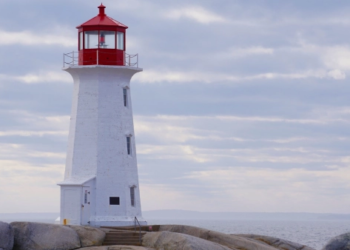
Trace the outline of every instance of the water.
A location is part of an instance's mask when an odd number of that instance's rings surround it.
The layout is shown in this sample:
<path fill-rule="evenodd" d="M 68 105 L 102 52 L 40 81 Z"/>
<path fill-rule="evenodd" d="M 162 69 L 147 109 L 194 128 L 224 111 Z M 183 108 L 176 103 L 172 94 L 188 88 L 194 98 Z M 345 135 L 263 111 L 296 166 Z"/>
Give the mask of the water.
<path fill-rule="evenodd" d="M 148 220 L 149 224 L 174 224 L 189 225 L 208 229 L 228 234 L 255 234 L 275 237 L 306 245 L 319 250 L 332 238 L 336 236 L 350 231 L 350 221 L 333 221 L 327 220 L 321 221 L 286 221 L 256 220 L 252 221 L 230 220 L 225 221 L 223 220 L 161 220 L 152 219 Z"/>

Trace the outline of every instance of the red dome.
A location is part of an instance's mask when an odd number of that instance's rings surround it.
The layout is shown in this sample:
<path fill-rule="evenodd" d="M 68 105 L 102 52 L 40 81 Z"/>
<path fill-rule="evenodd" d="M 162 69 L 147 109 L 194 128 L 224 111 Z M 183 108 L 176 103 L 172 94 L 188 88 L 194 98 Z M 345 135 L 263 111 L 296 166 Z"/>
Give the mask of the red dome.
<path fill-rule="evenodd" d="M 98 8 L 99 8 L 99 14 L 95 17 L 91 19 L 77 27 L 78 29 L 81 28 L 91 26 L 106 26 L 119 27 L 125 29 L 129 28 L 125 25 L 121 23 L 106 15 L 104 9 L 106 8 L 105 6 L 101 4 Z"/>

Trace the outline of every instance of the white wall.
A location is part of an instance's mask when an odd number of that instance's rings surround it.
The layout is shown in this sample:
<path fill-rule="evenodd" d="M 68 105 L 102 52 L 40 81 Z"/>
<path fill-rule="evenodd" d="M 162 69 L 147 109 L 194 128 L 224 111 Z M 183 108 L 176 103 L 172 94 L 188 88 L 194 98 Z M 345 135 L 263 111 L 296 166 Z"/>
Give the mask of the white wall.
<path fill-rule="evenodd" d="M 72 114 L 66 168 L 65 179 L 69 179 L 96 176 L 95 202 L 92 214 L 91 223 L 95 225 L 117 225 L 129 223 L 137 216 L 142 222 L 137 165 L 134 128 L 133 123 L 132 105 L 130 93 L 130 80 L 133 75 L 142 70 L 128 67 L 92 66 L 77 66 L 66 69 L 74 78 L 74 88 Z M 136 186 L 135 193 L 135 207 L 131 207 L 130 192 L 130 186 Z M 128 135 L 132 135 L 132 155 L 128 155 L 126 141 Z M 120 206 L 109 205 L 109 197 L 120 197 Z M 124 107 L 123 96 L 123 88 L 128 88 L 128 107 Z"/>

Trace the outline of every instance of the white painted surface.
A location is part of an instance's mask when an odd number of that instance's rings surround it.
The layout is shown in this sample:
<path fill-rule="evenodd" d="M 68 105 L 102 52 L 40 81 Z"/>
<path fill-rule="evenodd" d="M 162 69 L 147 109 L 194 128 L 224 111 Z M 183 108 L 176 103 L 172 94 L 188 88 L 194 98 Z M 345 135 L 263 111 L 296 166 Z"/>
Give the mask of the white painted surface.
<path fill-rule="evenodd" d="M 90 215 L 91 211 L 90 207 L 91 203 L 90 186 L 84 186 L 82 189 L 82 196 L 83 200 L 82 205 L 82 215 L 81 224 L 84 225 L 89 225 L 90 223 Z"/>
<path fill-rule="evenodd" d="M 74 225 L 80 225 L 81 221 L 80 220 L 81 213 L 80 215 L 80 193 L 81 188 L 78 186 L 62 186 L 61 191 L 61 212 L 62 224 L 64 220 L 65 220 L 67 224 Z"/>
<path fill-rule="evenodd" d="M 86 215 L 87 211 L 79 210 L 82 220 L 76 219 L 83 225 L 89 224 L 98 226 L 103 225 L 132 225 L 136 216 L 142 224 L 147 223 L 142 219 L 137 165 L 135 141 L 131 99 L 130 92 L 130 79 L 136 73 L 143 69 L 120 66 L 73 66 L 64 70 L 71 74 L 74 80 L 74 89 L 67 157 L 64 181 L 60 184 L 63 195 L 61 207 L 61 221 L 69 210 L 75 211 L 73 207 L 78 205 L 69 199 L 78 199 L 81 207 L 83 200 L 83 187 L 90 187 L 90 216 Z M 80 198 L 64 195 L 66 187 L 76 185 L 80 187 Z M 130 187 L 135 185 L 135 206 L 131 206 Z M 120 205 L 109 205 L 109 197 L 120 197 Z M 126 136 L 131 136 L 132 155 L 128 155 Z M 128 106 L 124 107 L 123 92 L 124 87 L 128 89 Z"/>

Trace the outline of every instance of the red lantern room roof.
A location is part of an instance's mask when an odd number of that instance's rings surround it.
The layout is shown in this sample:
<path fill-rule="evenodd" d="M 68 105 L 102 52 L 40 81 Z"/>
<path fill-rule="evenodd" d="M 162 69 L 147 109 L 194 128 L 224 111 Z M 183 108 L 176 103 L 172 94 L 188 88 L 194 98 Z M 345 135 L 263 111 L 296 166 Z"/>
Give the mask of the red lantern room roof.
<path fill-rule="evenodd" d="M 118 27 L 126 29 L 128 28 L 127 26 L 117 21 L 110 17 L 105 14 L 105 9 L 106 7 L 101 3 L 102 4 L 98 7 L 99 9 L 99 14 L 95 17 L 91 19 L 77 27 L 78 29 L 81 28 L 91 26 L 109 26 Z"/>

